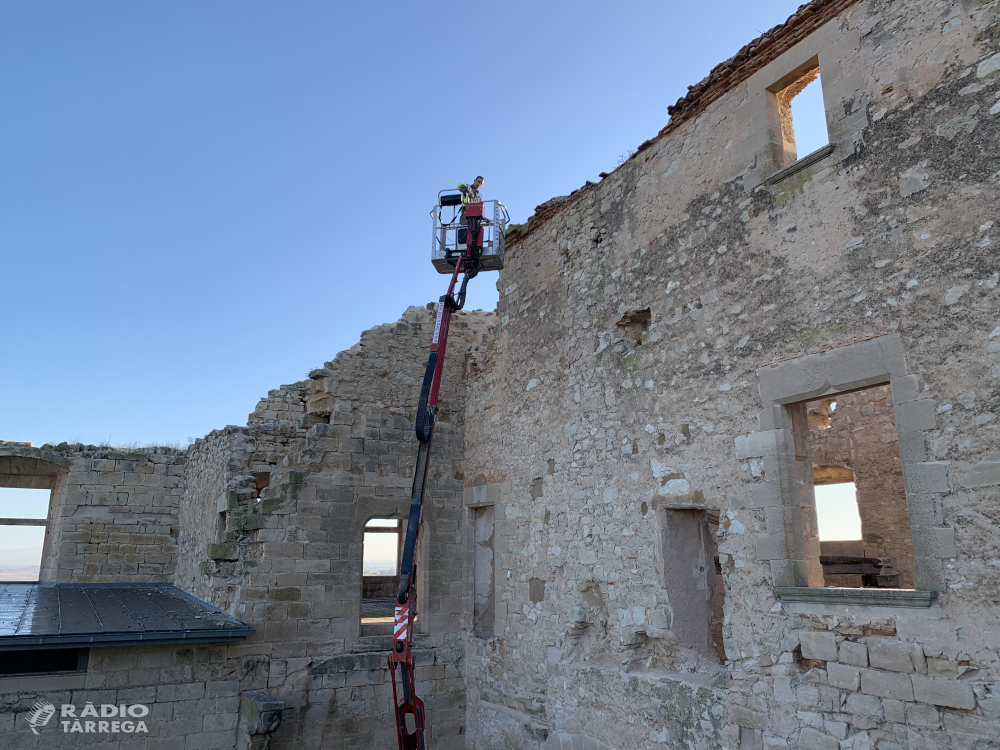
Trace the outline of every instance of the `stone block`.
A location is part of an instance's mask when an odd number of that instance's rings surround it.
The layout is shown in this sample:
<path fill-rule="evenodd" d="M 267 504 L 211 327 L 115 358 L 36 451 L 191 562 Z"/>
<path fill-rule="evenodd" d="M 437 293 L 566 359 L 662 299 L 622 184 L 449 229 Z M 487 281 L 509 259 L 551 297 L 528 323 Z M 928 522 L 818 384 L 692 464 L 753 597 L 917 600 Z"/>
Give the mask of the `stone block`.
<path fill-rule="evenodd" d="M 913 675 L 913 698 L 922 703 L 953 708 L 970 710 L 976 707 L 976 699 L 972 687 L 965 683 L 952 680 L 937 679 L 920 675 Z"/>
<path fill-rule="evenodd" d="M 762 730 L 766 728 L 767 714 L 744 707 L 735 705 L 732 708 L 732 714 L 733 720 L 737 725 L 751 729 Z"/>
<path fill-rule="evenodd" d="M 926 661 L 927 665 L 927 672 L 930 677 L 953 679 L 958 677 L 958 663 L 945 659 L 928 657 Z"/>
<path fill-rule="evenodd" d="M 916 375 L 909 375 L 902 377 L 894 378 L 890 382 L 893 404 L 896 406 L 918 400 L 920 395 L 918 379 Z"/>
<path fill-rule="evenodd" d="M 281 724 L 281 713 L 284 707 L 284 702 L 274 698 L 260 689 L 244 692 L 241 698 L 240 714 L 243 727 L 248 734 L 252 735 L 269 733 L 275 731 Z"/>
<path fill-rule="evenodd" d="M 937 462 L 922 462 L 909 465 L 906 477 L 907 490 L 911 492 L 926 493 L 945 493 L 950 491 L 949 472 L 951 462 L 939 461 Z"/>
<path fill-rule="evenodd" d="M 907 703 L 906 706 L 906 723 L 911 726 L 937 729 L 940 724 L 940 717 L 939 710 L 932 706 L 921 703 Z"/>
<path fill-rule="evenodd" d="M 839 648 L 838 661 L 842 663 L 862 667 L 868 667 L 868 647 L 864 644 L 846 640 L 840 643 Z"/>
<path fill-rule="evenodd" d="M 996 53 L 978 64 L 976 71 L 977 78 L 984 78 L 1000 70 L 1000 53 Z"/>
<path fill-rule="evenodd" d="M 863 693 L 851 693 L 847 695 L 846 709 L 849 714 L 877 718 L 881 718 L 883 714 L 882 703 L 877 697 L 861 694 Z"/>
<path fill-rule="evenodd" d="M 913 689 L 911 684 L 910 675 L 894 672 L 885 672 L 868 669 L 861 672 L 861 689 L 864 694 L 874 696 L 904 701 L 914 701 Z"/>
<path fill-rule="evenodd" d="M 787 554 L 784 537 L 780 535 L 759 534 L 754 537 L 756 558 L 759 561 L 772 560 L 781 560 L 787 558 Z"/>
<path fill-rule="evenodd" d="M 748 442 L 746 436 L 737 436 L 734 441 L 735 452 L 736 458 L 741 460 L 748 457 L 747 448 Z"/>
<path fill-rule="evenodd" d="M 1000 461 L 982 461 L 970 469 L 962 473 L 958 478 L 958 482 L 961 487 L 968 489 L 973 489 L 983 487 L 992 486 L 1000 484 Z"/>
<path fill-rule="evenodd" d="M 759 412 L 757 419 L 759 430 L 764 431 L 775 429 L 786 428 L 786 421 L 783 409 L 780 405 L 773 405 Z"/>
<path fill-rule="evenodd" d="M 989 737 L 995 740 L 998 736 L 996 723 L 988 718 L 966 711 L 943 711 L 942 716 L 943 724 L 946 731 L 954 736 L 960 734 L 971 735 L 979 737 Z"/>
<path fill-rule="evenodd" d="M 935 527 L 942 522 L 940 495 L 935 494 L 912 492 L 907 491 L 906 496 L 907 506 L 911 529 Z"/>
<path fill-rule="evenodd" d="M 906 703 L 892 699 L 884 699 L 882 702 L 883 706 L 884 716 L 886 722 L 902 724 L 906 722 L 905 711 L 905 706 L 912 706 L 917 704 Z"/>
<path fill-rule="evenodd" d="M 777 537 L 783 537 L 785 533 L 786 528 L 794 528 L 794 519 L 791 508 L 786 508 L 779 506 L 773 506 L 764 509 L 765 523 L 765 527 L 768 534 Z"/>
<path fill-rule="evenodd" d="M 159 702 L 189 700 L 199 699 L 205 696 L 205 684 L 201 682 L 191 683 L 167 685 L 158 685 L 156 689 L 156 700 Z"/>
<path fill-rule="evenodd" d="M 827 665 L 828 683 L 833 687 L 848 690 L 858 690 L 860 685 L 860 670 L 856 667 L 844 665 L 831 661 Z"/>
<path fill-rule="evenodd" d="M 888 638 L 870 638 L 868 642 L 868 655 L 870 664 L 873 668 L 898 672 L 912 673 L 916 671 L 911 654 L 913 649 L 911 644 Z"/>
<path fill-rule="evenodd" d="M 745 489 L 747 507 L 756 509 L 774 507 L 782 505 L 780 486 L 779 482 L 762 482 L 764 483 L 746 484 Z"/>
<path fill-rule="evenodd" d="M 914 432 L 902 433 L 897 431 L 900 456 L 904 464 L 911 464 L 926 461 L 928 456 L 927 452 L 926 443 L 923 432 Z"/>
<path fill-rule="evenodd" d="M 761 457 L 767 455 L 772 455 L 776 453 L 781 439 L 780 430 L 773 430 L 769 431 L 752 433 L 747 438 L 746 457 Z"/>
<path fill-rule="evenodd" d="M 894 409 L 897 427 L 900 433 L 907 432 L 916 432 L 933 429 L 936 425 L 935 405 L 933 401 L 925 399 L 901 404 Z"/>
<path fill-rule="evenodd" d="M 235 561 L 239 559 L 239 552 L 238 545 L 234 542 L 228 543 L 215 543 L 206 545 L 206 550 L 208 557 L 215 560 L 230 561 Z"/>
<path fill-rule="evenodd" d="M 938 527 L 922 528 L 914 526 L 912 532 L 915 549 L 920 549 L 925 558 L 939 558 L 943 559 L 957 557 L 957 549 L 955 541 L 954 527 Z"/>
<path fill-rule="evenodd" d="M 835 633 L 828 631 L 817 631 L 803 630 L 799 635 L 801 651 L 803 657 L 811 660 L 836 662 L 838 654 Z"/>
<path fill-rule="evenodd" d="M 270 587 L 268 593 L 268 597 L 270 601 L 282 602 L 283 601 L 297 601 L 301 599 L 301 589 L 296 587 Z"/>
<path fill-rule="evenodd" d="M 800 734 L 798 747 L 802 750 L 840 750 L 840 743 L 836 738 L 809 727 L 805 727 Z"/>
<path fill-rule="evenodd" d="M 190 735 L 186 737 L 185 750 L 221 750 L 225 748 L 231 748 L 235 746 L 236 736 L 235 730 L 229 730 L 227 731 L 203 732 Z"/>

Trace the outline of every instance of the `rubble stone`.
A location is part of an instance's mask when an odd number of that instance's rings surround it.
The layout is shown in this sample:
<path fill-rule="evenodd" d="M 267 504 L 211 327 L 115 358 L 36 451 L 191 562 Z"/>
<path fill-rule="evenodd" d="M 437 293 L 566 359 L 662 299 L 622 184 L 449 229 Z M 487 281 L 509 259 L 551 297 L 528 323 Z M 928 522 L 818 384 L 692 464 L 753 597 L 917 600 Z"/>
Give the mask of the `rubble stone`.
<path fill-rule="evenodd" d="M 975 708 L 976 701 L 974 692 L 971 686 L 965 683 L 953 680 L 946 680 L 914 675 L 913 680 L 913 689 L 914 699 L 923 703 L 953 708 L 970 710 Z"/>
<path fill-rule="evenodd" d="M 835 634 L 828 631 L 804 631 L 799 634 L 802 654 L 804 658 L 822 661 L 837 661 L 838 653 Z"/>

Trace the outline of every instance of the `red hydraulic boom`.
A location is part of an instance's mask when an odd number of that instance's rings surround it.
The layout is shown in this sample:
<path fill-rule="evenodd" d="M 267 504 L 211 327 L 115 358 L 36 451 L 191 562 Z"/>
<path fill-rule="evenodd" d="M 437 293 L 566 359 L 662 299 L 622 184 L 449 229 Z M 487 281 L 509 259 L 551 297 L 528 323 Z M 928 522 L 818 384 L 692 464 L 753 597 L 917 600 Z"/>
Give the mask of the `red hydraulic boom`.
<path fill-rule="evenodd" d="M 399 750 L 426 750 L 424 703 L 416 696 L 413 651 L 414 620 L 417 616 L 417 600 L 415 552 L 422 519 L 424 499 L 439 391 L 452 312 L 464 307 L 468 281 L 478 274 L 485 252 L 488 267 L 502 268 L 504 221 L 499 212 L 504 207 L 497 203 L 490 241 L 484 246 L 483 224 L 491 224 L 483 218 L 483 203 L 467 203 L 462 207 L 461 216 L 450 223 L 441 223 L 440 207 L 460 205 L 461 196 L 439 196 L 439 203 L 435 210 L 435 265 L 443 271 L 439 261 L 445 262 L 452 274 L 447 293 L 440 298 L 428 361 L 421 389 L 416 416 L 416 434 L 419 442 L 405 539 L 400 568 L 400 579 L 397 597 L 392 650 L 388 658 L 393 684 L 393 694 Z M 455 233 L 455 243 L 448 243 L 449 229 Z M 455 289 L 461 275 L 462 279 L 457 295 Z"/>

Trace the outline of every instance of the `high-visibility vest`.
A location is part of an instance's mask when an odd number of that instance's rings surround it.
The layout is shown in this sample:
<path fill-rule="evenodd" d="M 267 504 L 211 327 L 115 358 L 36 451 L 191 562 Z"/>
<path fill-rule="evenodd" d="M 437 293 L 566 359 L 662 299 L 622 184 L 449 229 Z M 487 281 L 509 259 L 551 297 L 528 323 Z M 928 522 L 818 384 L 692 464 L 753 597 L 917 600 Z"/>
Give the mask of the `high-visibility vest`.
<path fill-rule="evenodd" d="M 457 187 L 462 191 L 463 196 L 462 201 L 463 203 L 482 202 L 482 200 L 478 190 L 472 185 L 460 182 Z M 463 186 L 467 190 L 462 190 Z"/>

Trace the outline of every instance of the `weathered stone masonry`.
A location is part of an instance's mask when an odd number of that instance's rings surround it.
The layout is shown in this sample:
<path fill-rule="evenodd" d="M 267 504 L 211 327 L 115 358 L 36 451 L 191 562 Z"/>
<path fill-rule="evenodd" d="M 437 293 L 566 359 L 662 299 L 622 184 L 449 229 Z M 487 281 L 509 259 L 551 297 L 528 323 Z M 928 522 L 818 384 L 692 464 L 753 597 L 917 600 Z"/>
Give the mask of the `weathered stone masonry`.
<path fill-rule="evenodd" d="M 497 487 L 496 638 L 468 644 L 469 728 L 475 747 L 593 742 L 612 747 L 870 748 L 993 747 L 998 740 L 997 497 L 998 268 L 994 248 L 998 186 L 998 20 L 996 3 L 810 3 L 792 20 L 716 70 L 675 109 L 672 123 L 603 181 L 543 205 L 510 243 L 507 268 L 500 273 L 500 331 L 468 408 L 466 475 L 484 474 Z M 812 470 L 798 446 L 797 406 L 823 395 L 889 384 L 910 525 L 891 530 L 913 549 L 916 587 L 937 595 L 930 606 L 913 606 L 892 591 L 855 601 L 824 597 L 823 582 L 811 495 Z M 713 664 L 681 631 L 701 569 L 693 551 L 661 543 L 684 515 L 719 510 L 726 665 Z M 785 175 L 772 92 L 815 63 L 820 68 L 832 153 Z M 544 599 L 531 598 L 532 581 L 544 581 Z"/>
<path fill-rule="evenodd" d="M 727 748 L 731 750 L 919 750 L 1000 748 L 1000 552 L 996 509 L 1000 500 L 1000 272 L 995 249 L 1000 185 L 1000 9 L 997 2 L 815 1 L 720 65 L 671 109 L 671 121 L 612 174 L 543 205 L 510 235 L 497 312 L 458 314 L 449 350 L 420 559 L 419 689 L 428 706 L 431 748 Z M 217 430 L 187 450 L 119 453 L 91 447 L 3 445 L 1 478 L 54 487 L 42 577 L 53 581 L 169 581 L 254 626 L 257 635 L 238 645 L 93 650 L 88 673 L 71 684 L 0 683 L 0 727 L 14 747 L 38 746 L 22 717 L 38 696 L 151 701 L 159 722 L 149 740 L 118 738 L 120 748 L 391 747 L 395 743 L 385 659 L 390 639 L 361 619 L 362 538 L 367 519 L 405 517 L 415 451 L 412 424 L 434 311 L 411 307 L 399 322 L 367 331 L 355 347 L 261 401 L 245 426 Z M 901 589 L 829 588 L 822 569 L 812 486 L 831 466 L 851 474 L 861 496 L 865 554 L 902 561 Z M 787 98 L 819 68 L 831 145 L 797 162 Z M 809 411 L 836 397 L 826 431 L 811 430 Z M 279 729 L 257 720 L 267 705 L 281 709 Z"/>

